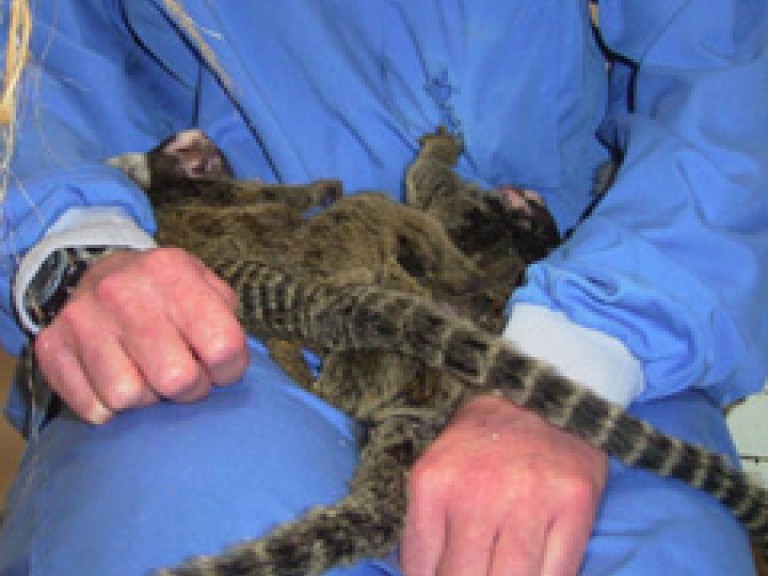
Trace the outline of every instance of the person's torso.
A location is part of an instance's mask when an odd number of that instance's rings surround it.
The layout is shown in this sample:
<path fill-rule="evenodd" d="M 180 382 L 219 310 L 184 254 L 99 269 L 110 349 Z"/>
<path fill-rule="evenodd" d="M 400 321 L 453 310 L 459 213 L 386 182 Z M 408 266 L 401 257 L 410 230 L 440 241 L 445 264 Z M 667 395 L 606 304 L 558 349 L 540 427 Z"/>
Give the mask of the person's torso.
<path fill-rule="evenodd" d="M 605 108 L 605 68 L 591 31 L 586 2 L 551 0 L 451 0 L 427 2 L 369 0 L 212 3 L 192 0 L 183 4 L 227 76 L 231 97 L 237 100 L 236 113 L 215 79 L 201 81 L 200 124 L 222 146 L 239 175 L 295 183 L 318 177 L 342 178 L 348 191 L 379 188 L 399 196 L 405 167 L 416 151 L 419 137 L 441 125 L 462 132 L 466 148 L 461 167 L 464 174 L 488 185 L 517 184 L 551 194 L 561 222 L 571 221 L 588 201 L 594 166 L 604 155 L 594 135 Z M 151 25 L 139 26 L 138 33 L 162 57 L 167 42 L 154 37 Z M 156 10 L 148 3 L 124 3 L 130 20 Z"/>

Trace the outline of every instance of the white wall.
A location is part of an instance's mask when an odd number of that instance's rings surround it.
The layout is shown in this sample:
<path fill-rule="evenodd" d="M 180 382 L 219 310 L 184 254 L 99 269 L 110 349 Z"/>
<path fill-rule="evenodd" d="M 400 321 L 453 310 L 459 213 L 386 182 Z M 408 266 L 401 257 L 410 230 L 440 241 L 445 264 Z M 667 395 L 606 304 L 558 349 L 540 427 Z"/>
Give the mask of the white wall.
<path fill-rule="evenodd" d="M 728 423 L 742 458 L 745 470 L 759 477 L 764 486 L 768 487 L 768 390 L 764 390 L 761 394 L 757 394 L 746 401 L 731 408 L 728 415 Z"/>

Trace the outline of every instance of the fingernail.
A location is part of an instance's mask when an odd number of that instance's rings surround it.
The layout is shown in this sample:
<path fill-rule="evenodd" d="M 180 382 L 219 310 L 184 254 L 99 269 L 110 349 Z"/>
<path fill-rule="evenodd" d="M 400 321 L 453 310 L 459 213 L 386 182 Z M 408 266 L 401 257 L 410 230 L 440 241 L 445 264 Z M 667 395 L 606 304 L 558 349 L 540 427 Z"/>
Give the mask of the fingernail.
<path fill-rule="evenodd" d="M 113 413 L 102 404 L 97 402 L 92 408 L 89 414 L 87 419 L 90 423 L 98 425 L 106 422 L 112 417 Z"/>

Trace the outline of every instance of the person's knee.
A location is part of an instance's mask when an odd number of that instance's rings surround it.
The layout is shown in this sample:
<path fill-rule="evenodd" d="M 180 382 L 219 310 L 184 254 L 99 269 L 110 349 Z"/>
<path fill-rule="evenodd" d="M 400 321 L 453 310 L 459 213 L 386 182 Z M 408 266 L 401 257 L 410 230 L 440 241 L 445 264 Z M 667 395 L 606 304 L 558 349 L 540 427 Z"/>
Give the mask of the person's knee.
<path fill-rule="evenodd" d="M 602 508 L 598 517 L 581 576 L 645 576 L 649 574 L 666 574 L 700 576 L 754 576 L 754 566 L 748 538 L 744 529 L 731 513 L 711 496 L 674 480 L 661 478 L 647 472 L 629 468 L 613 463 Z"/>

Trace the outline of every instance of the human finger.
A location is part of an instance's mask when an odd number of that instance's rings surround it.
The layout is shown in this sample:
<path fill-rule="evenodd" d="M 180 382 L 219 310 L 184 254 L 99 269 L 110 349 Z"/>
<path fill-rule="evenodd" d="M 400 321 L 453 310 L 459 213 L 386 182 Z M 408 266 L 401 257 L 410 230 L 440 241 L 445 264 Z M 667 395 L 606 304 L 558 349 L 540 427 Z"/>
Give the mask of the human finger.
<path fill-rule="evenodd" d="M 147 405 L 156 401 L 157 397 L 148 385 L 142 372 L 122 345 L 118 328 L 114 322 L 114 317 L 104 314 L 100 308 L 94 307 L 88 298 L 81 298 L 71 301 L 62 311 L 48 332 L 60 335 L 59 350 L 69 350 L 79 363 L 79 370 L 85 379 L 85 383 L 102 404 L 111 412 Z"/>
<path fill-rule="evenodd" d="M 195 402 L 206 396 L 211 387 L 211 378 L 184 337 L 170 319 L 161 314 L 136 314 L 134 318 L 124 320 L 122 326 L 121 341 L 124 348 L 143 377 L 145 384 L 159 397 L 179 402 Z"/>
<path fill-rule="evenodd" d="M 468 515 L 457 514 L 454 510 L 449 516 L 446 529 L 446 539 L 436 572 L 440 576 L 488 575 L 490 568 L 490 562 L 495 547 L 496 535 L 496 523 L 485 519 L 477 521 L 477 511 Z M 493 515 L 493 511 L 487 511 L 488 515 Z"/>
<path fill-rule="evenodd" d="M 232 311 L 231 299 L 227 293 L 226 286 L 217 286 L 218 282 L 214 282 L 215 277 L 211 274 L 197 285 L 189 287 L 181 297 L 175 299 L 169 308 L 169 317 L 185 340 L 193 353 L 199 360 L 207 372 L 212 383 L 220 385 L 231 383 L 239 379 L 246 368 L 249 360 L 245 332 Z"/>
<path fill-rule="evenodd" d="M 100 346 L 81 346 L 78 351 L 82 370 L 86 377 L 91 388 L 99 399 L 110 411 L 115 412 L 136 407 L 149 405 L 157 400 L 157 396 L 147 385 L 144 378 L 134 363 L 120 343 L 112 334 L 101 336 Z"/>
<path fill-rule="evenodd" d="M 424 477 L 425 473 L 421 472 L 421 468 L 415 467 L 409 476 L 409 498 L 401 544 L 400 560 L 401 568 L 405 576 L 435 576 L 445 542 L 445 531 L 446 521 L 444 505 L 439 497 L 437 484 Z"/>
<path fill-rule="evenodd" d="M 202 271 L 203 278 L 225 303 L 231 311 L 236 311 L 240 304 L 237 294 L 232 287 L 207 267 L 203 266 Z"/>
<path fill-rule="evenodd" d="M 537 518 L 528 516 L 528 521 L 510 521 L 498 532 L 491 558 L 491 566 L 488 572 L 489 576 L 543 576 L 542 567 L 545 553 L 544 549 L 547 539 L 547 529 L 543 524 L 536 522 Z"/>
<path fill-rule="evenodd" d="M 72 411 L 84 420 L 94 424 L 101 424 L 110 419 L 113 413 L 107 406 L 102 403 L 91 387 L 88 379 L 81 367 L 80 359 L 73 353 L 73 348 L 60 345 L 61 335 L 55 331 L 43 330 L 35 340 L 35 355 L 40 369 L 48 384 L 51 388 Z"/>
<path fill-rule="evenodd" d="M 548 535 L 547 544 L 542 562 L 541 576 L 577 576 L 580 570 L 594 521 L 595 512 L 598 505 L 593 494 L 586 494 L 571 498 L 563 508 L 561 514 L 552 525 Z"/>

